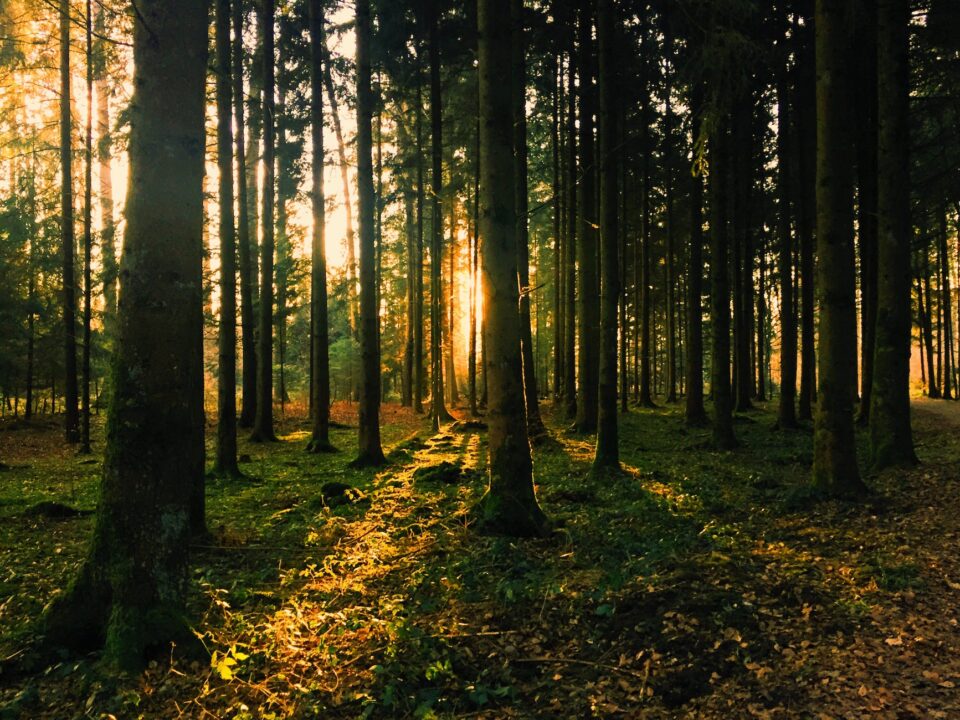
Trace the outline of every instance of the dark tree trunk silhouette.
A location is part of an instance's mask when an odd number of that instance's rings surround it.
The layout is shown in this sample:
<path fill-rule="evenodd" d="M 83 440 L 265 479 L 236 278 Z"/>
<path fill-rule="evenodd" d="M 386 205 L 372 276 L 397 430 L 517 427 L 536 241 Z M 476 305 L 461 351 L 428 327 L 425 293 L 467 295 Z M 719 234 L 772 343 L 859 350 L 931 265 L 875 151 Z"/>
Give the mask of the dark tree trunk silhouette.
<path fill-rule="evenodd" d="M 877 317 L 870 418 L 870 459 L 872 468 L 878 470 L 893 466 L 908 466 L 916 463 L 910 422 L 909 365 L 911 346 L 910 258 L 911 240 L 910 205 L 903 200 L 909 197 L 909 151 L 910 145 L 908 115 L 909 95 L 908 27 L 910 12 L 908 0 L 878 0 L 878 199 L 879 221 Z"/>
<path fill-rule="evenodd" d="M 687 279 L 686 375 L 685 417 L 688 425 L 696 426 L 706 424 L 707 418 L 704 403 L 703 374 L 703 309 L 702 298 L 703 272 L 703 175 L 695 166 L 691 181 L 690 198 L 690 232 Z M 703 104 L 703 85 L 697 82 L 691 90 L 691 106 L 693 154 L 696 163 L 700 139 Z"/>
<path fill-rule="evenodd" d="M 372 118 L 374 110 L 374 100 L 371 88 L 371 73 L 370 54 L 372 38 L 370 6 L 369 0 L 356 0 L 357 118 L 357 148 L 358 220 L 360 244 L 360 333 L 362 376 L 359 407 L 358 455 L 353 464 L 358 467 L 382 465 L 385 461 L 380 440 L 379 414 L 380 400 L 380 361 L 376 296 L 374 201 L 372 148 Z"/>
<path fill-rule="evenodd" d="M 504 81 L 511 73 L 511 41 L 510 0 L 478 0 L 481 131 L 481 186 L 480 235 L 483 239 L 482 258 L 485 318 L 487 322 L 488 355 L 485 364 L 489 379 L 488 423 L 489 427 L 489 487 L 475 511 L 482 531 L 517 536 L 536 536 L 545 534 L 547 522 L 534 493 L 532 461 L 525 419 L 517 267 L 515 191 L 514 186 L 512 84 Z"/>
<path fill-rule="evenodd" d="M 791 105 L 789 97 L 787 71 L 783 66 L 779 72 L 777 83 L 778 113 L 777 138 L 777 168 L 778 234 L 780 243 L 778 262 L 781 297 L 780 302 L 780 390 L 777 423 L 782 430 L 796 428 L 797 331 L 793 311 L 794 299 L 793 266 L 794 245 L 793 241 L 790 166 L 790 155 L 792 138 L 791 117 Z"/>
<path fill-rule="evenodd" d="M 147 650 L 162 649 L 174 640 L 180 648 L 197 642 L 185 620 L 191 497 L 204 471 L 202 380 L 202 181 L 204 162 L 204 84 L 207 54 L 207 3 L 142 0 L 137 5 L 143 22 L 134 23 L 134 93 L 130 108 L 130 171 L 116 349 L 113 358 L 113 382 L 100 501 L 88 556 L 67 591 L 56 597 L 43 617 L 46 641 L 85 650 L 104 645 L 106 662 L 124 669 L 140 668 Z"/>
<path fill-rule="evenodd" d="M 92 196 L 93 136 L 93 101 L 94 91 L 92 29 L 92 0 L 87 0 L 85 24 L 86 74 L 86 100 L 87 106 L 84 139 L 84 211 L 83 220 L 84 234 L 83 301 L 83 336 L 81 374 L 81 442 L 80 453 L 87 454 L 91 452 L 90 435 L 90 421 L 91 417 L 90 400 L 92 321 L 92 251 L 93 247 L 92 228 Z"/>

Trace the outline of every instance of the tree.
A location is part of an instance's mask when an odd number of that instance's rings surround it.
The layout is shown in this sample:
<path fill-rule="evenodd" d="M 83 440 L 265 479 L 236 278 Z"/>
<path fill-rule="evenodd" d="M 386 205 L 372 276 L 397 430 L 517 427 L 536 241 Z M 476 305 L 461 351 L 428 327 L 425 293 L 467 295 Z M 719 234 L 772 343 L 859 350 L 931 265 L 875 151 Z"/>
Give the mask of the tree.
<path fill-rule="evenodd" d="M 312 242 L 311 309 L 313 380 L 312 388 L 313 410 L 313 433 L 307 449 L 311 452 L 328 452 L 334 450 L 329 438 L 330 388 L 328 347 L 329 343 L 328 322 L 325 234 L 325 208 L 324 177 L 325 157 L 323 133 L 323 49 L 324 25 L 322 0 L 310 0 L 309 13 L 311 51 L 310 77 L 311 85 L 312 178 L 313 184 L 311 196 L 313 216 Z"/>
<path fill-rule="evenodd" d="M 511 72 L 511 39 L 510 0 L 478 0 L 478 40 L 481 123 L 480 229 L 487 352 L 485 362 L 488 379 L 489 486 L 477 509 L 478 523 L 482 531 L 515 536 L 538 536 L 544 534 L 548 522 L 537 502 L 534 490 L 532 461 L 525 419 L 516 246 L 515 171 L 513 160 L 511 83 L 503 81 Z"/>
<path fill-rule="evenodd" d="M 86 73 L 86 98 L 87 108 L 84 135 L 84 181 L 83 244 L 84 248 L 83 285 L 84 300 L 83 315 L 83 338 L 81 372 L 81 443 L 80 452 L 86 454 L 91 453 L 90 434 L 90 398 L 93 288 L 92 290 L 92 196 L 93 134 L 93 91 L 94 85 L 92 35 L 92 0 L 87 0 L 85 23 Z"/>
<path fill-rule="evenodd" d="M 75 244 L 72 179 L 73 175 L 72 166 L 70 56 L 70 0 L 60 0 L 60 75 L 61 85 L 60 110 L 61 215 L 63 318 L 64 327 L 65 415 L 65 433 L 68 444 L 80 441 L 80 422 L 78 410 L 78 397 L 76 357 L 76 283 L 74 263 Z"/>
<path fill-rule="evenodd" d="M 905 0 L 880 0 L 878 4 L 878 96 L 879 108 L 878 201 L 879 219 L 877 316 L 872 398 L 870 406 L 870 465 L 878 470 L 894 466 L 908 466 L 916 463 L 910 423 L 909 364 L 911 345 L 911 233 L 909 195 L 909 77 L 908 42 L 909 3 Z"/>
<path fill-rule="evenodd" d="M 230 30 L 231 20 L 230 0 L 216 0 L 215 12 L 216 84 L 217 123 L 217 159 L 219 174 L 220 305 L 217 445 L 214 471 L 218 476 L 235 478 L 241 475 L 237 460 L 236 373 L 236 241 L 234 213 L 233 139 L 232 118 L 232 67 Z"/>
<path fill-rule="evenodd" d="M 127 198 L 123 269 L 106 452 L 95 528 L 87 558 L 67 591 L 56 597 L 43 618 L 47 641 L 84 650 L 103 645 L 107 661 L 127 670 L 141 666 L 145 651 L 176 641 L 180 646 L 197 641 L 184 620 L 192 491 L 203 474 L 202 333 L 202 180 L 204 164 L 204 83 L 207 55 L 207 3 L 190 0 L 142 0 L 138 4 L 140 22 L 134 23 L 134 91 L 130 109 L 130 186 Z"/>
<path fill-rule="evenodd" d="M 275 164 L 275 53 L 274 32 L 275 0 L 262 0 L 260 21 L 263 37 L 263 94 L 262 98 L 263 150 L 263 170 L 261 212 L 261 261 L 258 353 L 257 358 L 257 396 L 256 411 L 251 440 L 258 442 L 276 441 L 273 420 L 273 357 L 274 238 Z"/>
<path fill-rule="evenodd" d="M 372 120 L 374 101 L 371 86 L 370 50 L 371 46 L 371 17 L 369 0 L 356 0 L 357 121 L 357 147 L 358 219 L 360 246 L 360 333 L 362 374 L 359 408 L 359 442 L 358 457 L 353 461 L 356 467 L 382 465 L 385 461 L 380 442 L 379 414 L 380 398 L 380 357 L 378 337 L 378 317 L 375 263 L 374 200 L 372 152 Z"/>
<path fill-rule="evenodd" d="M 687 276 L 686 373 L 685 419 L 688 425 L 704 425 L 708 422 L 704 404 L 703 381 L 703 306 L 702 297 L 703 275 L 703 178 L 699 168 L 695 167 L 691 179 L 690 208 L 690 233 Z M 690 98 L 694 160 L 696 164 L 702 122 L 703 102 L 703 87 L 700 81 L 692 86 Z"/>
<path fill-rule="evenodd" d="M 790 164 L 791 117 L 786 68 L 780 67 L 777 84 L 778 113 L 777 138 L 777 163 L 778 223 L 777 227 L 780 243 L 778 260 L 781 292 L 780 327 L 781 350 L 780 357 L 780 390 L 777 423 L 780 428 L 788 430 L 797 426 L 796 406 L 797 334 L 794 312 L 793 258 L 794 252 L 791 218 L 792 218 Z M 786 57 L 781 62 L 786 63 Z"/>
<path fill-rule="evenodd" d="M 595 470 L 619 467 L 617 400 L 617 375 L 618 303 L 620 292 L 618 213 L 618 194 L 617 149 L 619 142 L 617 122 L 618 111 L 617 107 L 615 9 L 613 0 L 597 0 L 597 27 L 599 48 L 600 192 L 601 322 L 600 328 L 598 434 L 593 466 Z"/>
<path fill-rule="evenodd" d="M 817 489 L 830 495 L 849 496 L 861 494 L 864 490 L 857 465 L 854 431 L 853 400 L 856 388 L 855 368 L 856 344 L 855 266 L 853 220 L 852 130 L 845 105 L 850 92 L 848 3 L 841 0 L 817 0 L 815 24 L 817 81 L 817 182 L 816 189 L 818 271 L 817 275 L 820 312 L 818 356 L 819 380 L 814 432 L 813 484 Z"/>
<path fill-rule="evenodd" d="M 255 331 L 254 296 L 256 292 L 256 256 L 255 239 L 251 237 L 251 221 L 249 203 L 252 196 L 256 207 L 255 194 L 248 192 L 247 161 L 244 114 L 243 55 L 243 0 L 233 0 L 232 15 L 234 33 L 233 44 L 232 70 L 237 173 L 238 180 L 236 188 L 238 216 L 236 225 L 239 254 L 241 320 L 242 398 L 239 426 L 245 428 L 252 427 L 256 414 L 257 353 Z"/>

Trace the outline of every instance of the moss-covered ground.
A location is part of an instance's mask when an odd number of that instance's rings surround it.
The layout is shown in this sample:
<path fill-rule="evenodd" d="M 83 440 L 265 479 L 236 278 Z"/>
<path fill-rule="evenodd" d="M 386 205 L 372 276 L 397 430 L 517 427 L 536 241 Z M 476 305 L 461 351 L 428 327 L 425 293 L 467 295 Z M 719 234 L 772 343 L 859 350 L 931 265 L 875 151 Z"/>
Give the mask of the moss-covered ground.
<path fill-rule="evenodd" d="M 432 434 L 424 420 L 397 406 L 384 407 L 383 433 L 390 464 L 381 470 L 348 470 L 356 445 L 351 406 L 337 406 L 336 454 L 307 455 L 308 422 L 294 413 L 280 424 L 278 444 L 240 444 L 246 481 L 208 481 L 209 538 L 193 547 L 192 617 L 211 657 L 197 662 L 161 655 L 139 676 L 117 678 L 100 669 L 96 657 L 31 658 L 31 623 L 82 560 L 93 517 L 53 517 L 48 502 L 91 511 L 96 504 L 99 455 L 83 458 L 63 446 L 58 426 L 46 421 L 0 424 L 0 456 L 10 467 L 0 475 L 0 718 L 66 718 L 615 718 L 960 718 L 960 408 L 922 400 L 914 408 L 920 468 L 868 478 L 877 495 L 859 505 L 817 501 L 804 490 L 812 454 L 810 431 L 776 432 L 772 412 L 762 408 L 737 418 L 738 450 L 713 452 L 707 430 L 686 428 L 679 407 L 632 411 L 622 418 L 623 473 L 591 476 L 592 438 L 569 435 L 560 421 L 546 413 L 554 439 L 534 452 L 538 496 L 557 529 L 550 539 L 516 540 L 480 536 L 469 527 L 469 509 L 484 491 L 485 433 L 481 425 L 460 422 Z"/>

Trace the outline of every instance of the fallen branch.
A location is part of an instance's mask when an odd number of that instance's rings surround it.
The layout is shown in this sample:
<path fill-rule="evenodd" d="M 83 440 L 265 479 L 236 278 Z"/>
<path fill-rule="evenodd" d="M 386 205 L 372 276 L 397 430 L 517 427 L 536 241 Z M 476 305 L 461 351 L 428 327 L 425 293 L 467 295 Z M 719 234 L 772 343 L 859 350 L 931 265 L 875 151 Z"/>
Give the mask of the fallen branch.
<path fill-rule="evenodd" d="M 534 657 L 528 658 L 519 658 L 511 661 L 521 663 L 550 664 L 565 664 L 586 666 L 618 673 L 632 677 L 641 680 L 645 685 L 649 676 L 649 665 L 646 673 L 640 673 L 620 667 L 598 663 L 590 661 L 566 658 Z"/>

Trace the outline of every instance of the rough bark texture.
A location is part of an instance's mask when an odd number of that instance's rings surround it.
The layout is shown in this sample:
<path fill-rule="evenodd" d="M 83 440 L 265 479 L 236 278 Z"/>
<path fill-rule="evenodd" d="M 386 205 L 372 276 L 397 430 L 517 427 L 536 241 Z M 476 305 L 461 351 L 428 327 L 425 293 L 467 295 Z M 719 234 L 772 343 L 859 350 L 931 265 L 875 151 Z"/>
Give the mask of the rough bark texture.
<path fill-rule="evenodd" d="M 853 218 L 852 129 L 846 106 L 851 90 L 849 72 L 849 3 L 839 0 L 816 0 L 817 136 L 817 248 L 819 259 L 817 278 L 820 311 L 818 357 L 819 380 L 814 432 L 813 484 L 819 491 L 836 496 L 859 495 L 864 489 L 858 470 L 855 445 L 853 403 L 856 379 L 851 359 L 856 357 L 855 263 Z"/>
<path fill-rule="evenodd" d="M 191 495 L 204 470 L 202 383 L 202 183 L 204 156 L 204 84 L 207 50 L 207 9 L 202 1 L 141 0 L 137 5 L 144 21 L 134 23 L 134 93 L 130 108 L 130 179 L 125 216 L 127 221 L 122 263 L 117 346 L 113 359 L 113 382 L 100 501 L 89 555 L 68 590 L 54 600 L 43 618 L 48 641 L 84 650 L 104 645 L 107 661 L 127 670 L 140 666 L 146 651 L 176 641 L 181 647 L 193 637 L 183 619 L 188 572 L 187 551 L 190 526 Z"/>
<path fill-rule="evenodd" d="M 237 459 L 236 376 L 236 239 L 234 217 L 233 139 L 232 124 L 232 66 L 230 38 L 231 11 L 230 0 L 216 0 L 215 16 L 217 134 L 217 159 L 219 174 L 219 211 L 220 271 L 220 303 L 217 448 L 214 470 L 218 475 L 235 477 L 240 475 Z"/>
<path fill-rule="evenodd" d="M 480 233 L 482 240 L 482 265 L 487 342 L 486 371 L 489 378 L 488 418 L 489 434 L 489 486 L 477 509 L 478 524 L 482 531 L 510 535 L 535 536 L 544 534 L 547 522 L 534 494 L 532 459 L 526 428 L 518 304 L 519 296 L 516 261 L 515 171 L 512 155 L 512 130 L 511 83 L 502 81 L 510 74 L 510 0 L 478 0 L 481 136 Z"/>
<path fill-rule="evenodd" d="M 323 132 L 323 62 L 322 39 L 324 35 L 323 0 L 310 0 L 309 15 L 311 46 L 310 78 L 313 101 L 311 109 L 312 161 L 312 183 L 311 200 L 313 217 L 311 263 L 312 373 L 313 428 L 308 450 L 312 452 L 322 452 L 334 450 L 329 438 L 330 389 L 328 345 L 327 273 L 325 239 L 325 204 L 324 181 L 325 154 Z"/>
<path fill-rule="evenodd" d="M 615 9 L 612 0 L 598 0 L 599 80 L 600 200 L 601 307 L 598 430 L 597 442 L 593 466 L 594 470 L 619 467 L 618 436 L 617 372 L 618 356 L 618 302 L 620 295 L 620 274 L 619 261 L 617 148 L 618 144 L 616 62 Z"/>
<path fill-rule="evenodd" d="M 356 0 L 357 43 L 356 48 L 357 76 L 357 92 L 358 224 L 360 244 L 360 334 L 362 374 L 359 408 L 358 456 L 354 462 L 354 466 L 378 466 L 385 462 L 380 440 L 379 416 L 380 398 L 380 361 L 376 296 L 374 201 L 372 148 L 372 119 L 374 102 L 371 87 L 370 47 L 371 43 L 371 17 L 369 0 Z"/>
<path fill-rule="evenodd" d="M 110 90 L 106 65 L 106 41 L 102 39 L 106 34 L 105 9 L 98 3 L 95 13 L 95 30 L 94 49 L 96 68 L 95 86 L 97 111 L 97 152 L 99 164 L 99 202 L 101 213 L 100 248 L 102 268 L 101 275 L 104 299 L 104 329 L 107 340 L 111 342 L 115 335 L 115 321 L 117 297 L 117 270 L 113 191 L 111 167 L 112 151 L 112 137 L 110 119 Z"/>
<path fill-rule="evenodd" d="M 873 389 L 870 407 L 870 462 L 874 470 L 916 463 L 910 423 L 909 364 L 911 343 L 910 252 L 911 237 L 909 204 L 903 200 L 909 197 L 908 40 L 909 3 L 905 0 L 880 0 L 878 4 L 878 94 L 879 105 L 878 200 L 879 219 L 877 319 L 873 376 Z"/>
<path fill-rule="evenodd" d="M 260 18 L 263 40 L 263 94 L 262 98 L 263 144 L 263 178 L 261 208 L 260 212 L 261 234 L 259 329 L 257 363 L 257 398 L 255 419 L 251 439 L 255 441 L 276 441 L 273 422 L 273 328 L 274 260 L 275 148 L 275 73 L 274 69 L 275 57 L 274 26 L 275 0 L 262 0 Z"/>

